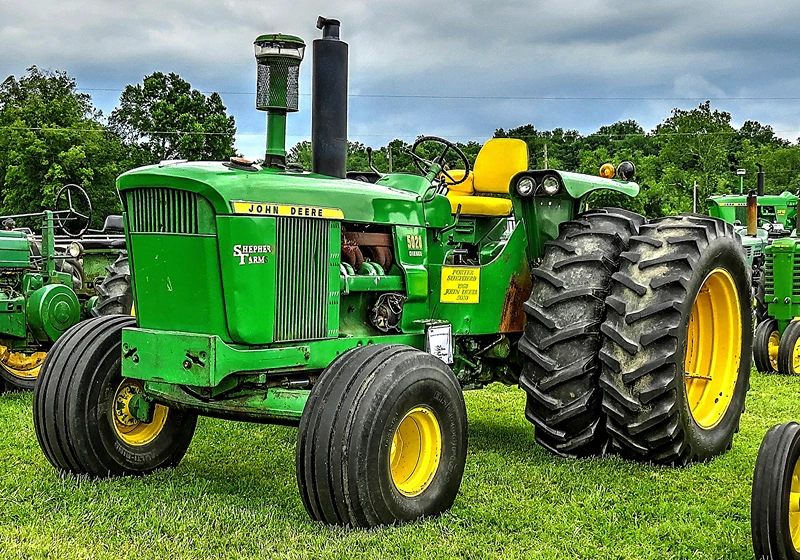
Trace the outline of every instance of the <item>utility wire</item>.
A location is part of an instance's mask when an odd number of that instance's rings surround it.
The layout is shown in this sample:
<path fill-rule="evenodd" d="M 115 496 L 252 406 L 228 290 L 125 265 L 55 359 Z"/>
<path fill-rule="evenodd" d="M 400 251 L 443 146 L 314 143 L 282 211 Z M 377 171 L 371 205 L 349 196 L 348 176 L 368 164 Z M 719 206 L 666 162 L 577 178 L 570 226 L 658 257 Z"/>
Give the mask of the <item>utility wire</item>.
<path fill-rule="evenodd" d="M 759 101 L 766 100 L 795 101 L 800 100 L 800 96 L 651 96 L 571 96 L 567 95 L 557 96 L 524 96 L 502 95 L 447 95 L 425 94 L 356 94 L 347 95 L 352 98 L 410 99 L 463 100 L 511 100 L 554 101 L 603 101 L 607 100 L 640 101 L 686 101 L 707 100 L 711 101 L 726 100 L 738 100 Z M 220 95 L 242 95 L 255 96 L 255 92 L 225 91 L 201 91 L 205 95 L 216 93 Z M 117 88 L 79 88 L 78 91 L 103 91 L 120 93 L 124 91 Z M 299 93 L 300 96 L 309 97 L 311 93 Z"/>
<path fill-rule="evenodd" d="M 733 135 L 742 133 L 735 130 L 720 132 L 654 132 L 615 134 L 608 134 L 596 132 L 585 135 L 578 133 L 575 139 L 601 138 L 618 139 L 633 137 L 692 136 L 697 137 Z M 109 133 L 109 128 L 85 128 L 0 126 L 0 130 L 42 131 L 53 132 L 70 132 Z M 176 131 L 149 131 L 144 135 L 231 135 L 227 132 L 188 131 L 174 130 Z M 410 137 L 416 137 L 422 135 L 411 133 L 400 133 L 395 132 L 382 134 L 354 134 L 354 138 L 377 138 L 405 136 Z M 550 141 L 558 138 L 533 135 L 516 135 L 509 138 L 526 139 L 540 139 Z M 475 137 L 455 134 L 438 133 L 437 135 L 450 138 L 472 139 Z M 800 129 L 790 130 L 770 131 L 775 134 L 799 133 Z M 308 135 L 286 135 L 292 138 L 306 138 Z M 243 133 L 239 135 L 246 136 L 261 135 L 261 133 Z M 545 129 L 540 132 L 550 132 Z M 570 129 L 563 132 L 572 132 Z"/>

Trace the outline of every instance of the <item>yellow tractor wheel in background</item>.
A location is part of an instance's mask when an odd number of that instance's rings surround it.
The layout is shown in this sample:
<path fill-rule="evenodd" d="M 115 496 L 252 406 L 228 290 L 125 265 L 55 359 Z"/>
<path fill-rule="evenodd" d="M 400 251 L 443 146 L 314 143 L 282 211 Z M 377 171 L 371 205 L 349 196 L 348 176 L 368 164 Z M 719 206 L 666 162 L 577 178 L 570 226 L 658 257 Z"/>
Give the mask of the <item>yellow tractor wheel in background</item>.
<path fill-rule="evenodd" d="M 796 375 L 800 374 L 800 321 L 793 321 L 786 328 L 780 340 L 777 357 L 777 372 L 784 375 Z"/>
<path fill-rule="evenodd" d="M 0 345 L 0 378 L 5 380 L 7 389 L 12 389 L 33 390 L 42 364 L 46 356 L 46 352 L 23 352 L 15 351 L 5 346 Z"/>
<path fill-rule="evenodd" d="M 786 559 L 800 559 L 800 425 L 794 422 L 784 424 L 773 426 L 766 434 L 759 450 L 754 473 L 751 500 L 751 531 L 755 558 Z"/>
<path fill-rule="evenodd" d="M 764 373 L 774 373 L 778 371 L 778 355 L 781 338 L 777 321 L 771 317 L 759 323 L 754 335 L 753 354 L 754 360 L 757 371 Z"/>

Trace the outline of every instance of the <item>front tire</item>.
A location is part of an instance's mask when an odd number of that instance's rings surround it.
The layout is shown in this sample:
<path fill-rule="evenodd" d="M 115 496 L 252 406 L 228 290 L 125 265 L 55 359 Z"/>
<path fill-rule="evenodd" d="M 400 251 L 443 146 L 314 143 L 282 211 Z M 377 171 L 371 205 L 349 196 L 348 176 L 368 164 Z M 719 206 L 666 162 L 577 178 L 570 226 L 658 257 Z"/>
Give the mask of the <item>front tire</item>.
<path fill-rule="evenodd" d="M 392 524 L 440 514 L 452 506 L 459 489 L 465 466 L 467 443 L 466 411 L 461 389 L 455 376 L 447 365 L 431 355 L 407 346 L 379 344 L 353 349 L 341 355 L 325 369 L 311 392 L 299 425 L 297 449 L 297 481 L 305 508 L 314 520 L 330 524 L 367 527 Z"/>
<path fill-rule="evenodd" d="M 618 269 L 620 253 L 627 250 L 630 237 L 637 233 L 644 217 L 622 210 L 609 208 L 584 213 L 574 220 L 561 223 L 557 239 L 546 243 L 541 265 L 533 270 L 534 280 L 530 297 L 524 306 L 528 321 L 518 347 L 525 358 L 519 385 L 527 394 L 525 417 L 534 424 L 536 442 L 559 456 L 576 457 L 599 454 L 607 441 L 604 415 L 601 408 L 602 394 L 598 384 L 599 371 L 600 325 L 604 317 L 604 301 L 608 293 L 612 275 Z"/>
<path fill-rule="evenodd" d="M 607 428 L 615 448 L 625 455 L 643 461 L 676 465 L 709 460 L 730 448 L 744 405 L 749 382 L 753 319 L 749 270 L 741 244 L 731 225 L 717 219 L 695 215 L 684 215 L 656 220 L 642 227 L 640 235 L 632 239 L 630 252 L 623 253 L 619 272 L 615 274 L 611 295 L 607 299 L 607 317 L 601 328 L 604 338 L 600 355 L 603 365 L 600 383 L 604 390 L 603 407 L 608 416 Z"/>
<path fill-rule="evenodd" d="M 800 426 L 795 421 L 771 427 L 763 440 L 759 450 L 754 473 L 751 500 L 751 531 L 754 551 L 756 559 L 787 560 L 800 560 Z"/>
<path fill-rule="evenodd" d="M 755 333 L 753 347 L 753 353 L 755 365 L 758 372 L 763 373 L 774 373 L 778 371 L 778 356 L 781 339 L 777 321 L 773 318 L 767 318 L 758 324 Z"/>
<path fill-rule="evenodd" d="M 800 321 L 792 321 L 785 329 L 783 335 L 780 339 L 780 344 L 778 349 L 777 364 L 777 372 L 783 375 L 796 375 L 800 374 Z"/>
<path fill-rule="evenodd" d="M 196 423 L 196 414 L 156 405 L 151 423 L 139 422 L 129 408 L 133 395 L 142 392 L 141 382 L 121 376 L 121 334 L 124 327 L 135 326 L 135 317 L 117 315 L 91 319 L 74 326 L 58 339 L 46 358 L 34 392 L 34 426 L 39 444 L 51 464 L 61 471 L 94 477 L 101 477 L 145 474 L 156 469 L 174 466 L 182 459 L 192 438 Z"/>

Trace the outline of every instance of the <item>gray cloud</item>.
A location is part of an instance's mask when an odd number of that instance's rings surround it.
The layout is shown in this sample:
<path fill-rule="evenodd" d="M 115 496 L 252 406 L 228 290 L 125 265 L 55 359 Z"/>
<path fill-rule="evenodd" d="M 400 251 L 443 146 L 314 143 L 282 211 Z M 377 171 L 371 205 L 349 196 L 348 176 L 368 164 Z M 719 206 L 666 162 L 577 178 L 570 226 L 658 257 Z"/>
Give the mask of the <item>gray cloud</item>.
<path fill-rule="evenodd" d="M 286 2 L 227 0 L 222 2 L 102 0 L 69 1 L 39 0 L 35 5 L 5 1 L 0 8 L 0 75 L 19 74 L 31 64 L 68 70 L 83 88 L 121 88 L 155 70 L 176 71 L 201 90 L 249 92 L 255 88 L 251 39 L 262 32 L 280 31 L 298 34 L 309 42 L 319 35 L 313 24 L 319 14 L 342 19 L 342 35 L 351 47 L 350 92 L 356 94 L 424 94 L 450 96 L 694 97 L 698 100 L 575 100 L 351 98 L 350 137 L 377 146 L 398 135 L 409 139 L 420 133 L 444 134 L 460 140 L 487 138 L 497 128 L 532 123 L 541 128 L 575 128 L 587 133 L 619 119 L 634 118 L 648 129 L 666 117 L 673 106 L 692 107 L 704 98 L 797 96 L 800 72 L 796 64 L 800 49 L 795 25 L 800 9 L 793 0 L 707 2 L 676 0 L 633 2 L 618 0 L 564 0 L 557 3 L 540 0 L 469 0 L 454 2 L 365 0 Z M 713 105 L 732 112 L 735 122 L 752 119 L 771 124 L 787 138 L 800 137 L 800 102 L 793 100 L 719 100 Z M 253 96 L 223 94 L 223 99 L 238 121 L 240 149 L 252 156 L 263 150 L 264 117 L 253 109 Z M 307 136 L 309 128 L 308 97 L 303 97 L 300 114 L 290 117 L 290 143 Z M 97 104 L 108 112 L 116 102 L 119 92 L 91 92 Z M 310 93 L 310 55 L 301 73 L 301 92 Z"/>

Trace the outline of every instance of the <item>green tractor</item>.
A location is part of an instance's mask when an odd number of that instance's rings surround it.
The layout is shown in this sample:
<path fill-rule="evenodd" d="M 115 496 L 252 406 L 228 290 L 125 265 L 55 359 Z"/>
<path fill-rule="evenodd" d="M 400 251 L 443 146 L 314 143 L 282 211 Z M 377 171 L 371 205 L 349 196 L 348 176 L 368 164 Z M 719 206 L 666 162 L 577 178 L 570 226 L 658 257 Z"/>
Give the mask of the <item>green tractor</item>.
<path fill-rule="evenodd" d="M 313 519 L 332 524 L 374 526 L 439 514 L 453 504 L 461 483 L 467 452 L 467 419 L 462 390 L 496 381 L 519 386 L 527 393 L 526 413 L 540 445 L 563 457 L 595 456 L 613 450 L 636 460 L 676 465 L 708 460 L 730 448 L 742 411 L 749 379 L 752 332 L 747 261 L 732 225 L 710 217 L 691 215 L 652 220 L 618 208 L 585 211 L 584 198 L 600 188 L 636 196 L 632 164 L 619 164 L 617 180 L 550 170 L 528 170 L 527 145 L 518 139 L 487 141 L 471 170 L 467 157 L 447 139 L 423 137 L 410 150 L 422 175 L 388 174 L 373 183 L 345 179 L 347 124 L 347 44 L 339 40 L 339 21 L 318 19 L 323 36 L 313 42 L 312 131 L 313 171 L 285 167 L 286 112 L 297 111 L 299 66 L 306 47 L 300 37 L 267 34 L 256 39 L 257 108 L 268 111 L 266 160 L 165 164 L 127 171 L 117 180 L 124 207 L 136 316 L 99 317 L 76 325 L 57 341 L 44 364 L 35 392 L 34 425 L 43 452 L 59 471 L 92 477 L 135 475 L 177 465 L 187 451 L 199 415 L 298 426 L 296 477 L 304 506 Z M 432 160 L 419 156 L 421 142 L 437 143 L 440 151 Z M 451 153 L 464 163 L 461 172 L 443 169 Z"/>
<path fill-rule="evenodd" d="M 757 323 L 767 318 L 763 279 L 765 257 L 764 250 L 773 240 L 790 236 L 796 228 L 798 196 L 786 191 L 778 195 L 765 195 L 765 175 L 761 164 L 757 164 L 759 169 L 757 176 L 757 191 L 748 194 L 711 196 L 707 200 L 710 215 L 734 224 L 737 232 L 741 237 L 748 261 L 752 270 L 752 285 L 756 306 Z M 748 217 L 748 203 L 756 206 L 756 212 Z"/>
<path fill-rule="evenodd" d="M 757 327 L 754 342 L 754 359 L 757 370 L 766 373 L 778 372 L 782 374 L 793 375 L 800 374 L 800 323 L 794 320 L 800 316 L 800 241 L 795 236 L 774 240 L 765 250 L 764 287 L 767 316 Z"/>
<path fill-rule="evenodd" d="M 65 185 L 56 196 L 56 210 L 0 217 L 4 226 L 0 234 L 0 392 L 6 389 L 32 390 L 48 349 L 65 331 L 83 318 L 108 314 L 115 311 L 120 281 L 110 279 L 105 289 L 98 286 L 106 276 L 106 269 L 118 272 L 126 259 L 118 256 L 125 246 L 121 216 L 109 216 L 103 231 L 88 230 L 91 217 L 91 202 L 83 189 L 76 185 Z M 16 228 L 15 219 L 41 218 L 41 235 L 37 236 L 27 228 Z M 124 275 L 121 282 L 128 283 Z"/>

